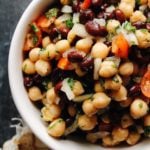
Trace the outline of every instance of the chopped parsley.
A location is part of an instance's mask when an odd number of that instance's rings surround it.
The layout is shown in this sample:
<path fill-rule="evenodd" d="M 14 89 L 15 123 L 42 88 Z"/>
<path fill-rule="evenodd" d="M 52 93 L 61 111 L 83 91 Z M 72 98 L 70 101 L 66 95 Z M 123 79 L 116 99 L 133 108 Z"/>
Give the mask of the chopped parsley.
<path fill-rule="evenodd" d="M 69 78 L 68 77 L 67 82 L 70 87 L 72 91 L 73 89 L 73 87 L 75 83 L 75 80 L 71 78 Z"/>
<path fill-rule="evenodd" d="M 143 104 L 142 103 L 138 103 L 140 104 L 138 105 L 141 110 L 143 108 Z"/>
<path fill-rule="evenodd" d="M 53 8 L 49 10 L 45 13 L 45 16 L 49 19 L 51 19 L 53 17 L 57 17 L 58 13 L 59 10 L 57 8 Z"/>
<path fill-rule="evenodd" d="M 105 81 L 104 79 L 100 78 L 99 81 L 100 85 L 103 87 L 104 87 Z"/>
<path fill-rule="evenodd" d="M 48 90 L 49 88 L 50 79 L 46 78 L 42 83 L 43 86 L 45 90 Z"/>
<path fill-rule="evenodd" d="M 38 39 L 37 35 L 34 34 L 33 37 L 33 44 L 36 45 L 37 45 L 38 41 Z"/>
<path fill-rule="evenodd" d="M 129 32 L 135 32 L 136 31 L 136 27 L 132 26 L 133 25 L 129 22 L 127 21 L 123 24 L 123 28 Z"/>
<path fill-rule="evenodd" d="M 37 24 L 33 23 L 31 24 L 30 25 L 31 29 L 35 32 L 38 32 L 39 30 L 39 28 L 35 25 Z"/>
<path fill-rule="evenodd" d="M 144 129 L 144 135 L 146 136 L 150 136 L 150 126 L 146 126 Z"/>
<path fill-rule="evenodd" d="M 136 2 L 139 6 L 141 4 L 141 0 L 136 0 Z"/>
<path fill-rule="evenodd" d="M 23 67 L 23 71 L 25 71 L 27 69 L 27 65 L 26 63 Z"/>
<path fill-rule="evenodd" d="M 71 29 L 73 26 L 74 25 L 72 19 L 68 19 L 67 21 L 66 19 L 66 26 Z"/>
<path fill-rule="evenodd" d="M 140 31 L 144 32 L 142 33 L 147 33 L 149 31 L 146 29 L 141 29 Z"/>

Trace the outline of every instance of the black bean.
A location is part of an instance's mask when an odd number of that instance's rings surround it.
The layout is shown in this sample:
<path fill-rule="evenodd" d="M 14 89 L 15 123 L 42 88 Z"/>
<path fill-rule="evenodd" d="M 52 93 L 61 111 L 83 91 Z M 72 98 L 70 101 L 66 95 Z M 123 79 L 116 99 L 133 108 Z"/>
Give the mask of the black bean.
<path fill-rule="evenodd" d="M 136 96 L 140 94 L 141 92 L 140 84 L 134 84 L 129 90 L 129 95 L 132 96 Z"/>
<path fill-rule="evenodd" d="M 55 27 L 54 27 L 50 30 L 50 34 L 49 32 L 51 38 L 54 39 L 54 38 L 58 37 L 59 33 L 59 30 Z"/>
<path fill-rule="evenodd" d="M 81 10 L 80 13 L 80 22 L 84 24 L 88 21 L 90 20 L 94 20 L 93 19 L 95 15 L 91 9 L 86 9 L 88 10 Z"/>
<path fill-rule="evenodd" d="M 102 5 L 103 1 L 104 0 L 92 0 L 92 5 L 95 7 L 100 7 Z"/>
<path fill-rule="evenodd" d="M 139 21 L 132 24 L 132 25 L 136 27 L 137 29 L 146 28 L 146 23 L 144 22 Z"/>
<path fill-rule="evenodd" d="M 37 84 L 35 85 L 40 86 L 41 85 L 43 80 L 42 81 L 42 77 L 38 74 L 37 74 L 33 76 L 33 80 L 34 84 Z"/>
<path fill-rule="evenodd" d="M 126 19 L 124 13 L 119 9 L 118 9 L 114 10 L 114 11 L 116 19 L 120 21 L 122 24 Z"/>
<path fill-rule="evenodd" d="M 32 78 L 27 76 L 28 77 L 24 77 L 24 83 L 25 87 L 31 87 L 33 85 L 33 81 Z"/>
<path fill-rule="evenodd" d="M 120 2 L 120 0 L 108 0 L 108 3 L 112 4 L 116 4 Z"/>
<path fill-rule="evenodd" d="M 112 129 L 112 125 L 111 124 L 107 124 L 102 122 L 99 124 L 99 131 L 106 131 L 110 132 Z"/>
<path fill-rule="evenodd" d="M 76 51 L 72 51 L 68 54 L 68 58 L 70 62 L 81 62 L 83 60 L 84 56 L 82 52 L 75 50 Z"/>
<path fill-rule="evenodd" d="M 86 56 L 80 64 L 81 70 L 82 68 L 85 72 L 86 71 L 93 69 L 94 60 L 93 59 L 91 56 L 87 56 L 87 58 Z"/>

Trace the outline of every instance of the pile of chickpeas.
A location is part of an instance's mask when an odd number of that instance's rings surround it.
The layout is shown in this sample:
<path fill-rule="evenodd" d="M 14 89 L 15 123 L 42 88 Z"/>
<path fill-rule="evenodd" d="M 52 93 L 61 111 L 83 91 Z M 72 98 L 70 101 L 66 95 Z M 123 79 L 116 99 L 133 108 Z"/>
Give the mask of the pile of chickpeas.
<path fill-rule="evenodd" d="M 140 82 L 145 70 L 147 69 L 150 61 L 150 54 L 148 51 L 150 47 L 150 25 L 147 21 L 149 10 L 150 0 L 140 0 L 140 4 L 135 2 L 135 0 L 112 0 L 108 1 L 98 0 L 92 0 L 92 6 L 86 10 L 80 10 L 80 4 L 83 1 L 75 0 L 72 5 L 69 0 L 61 0 L 56 4 L 61 6 L 68 5 L 72 6 L 74 12 L 80 15 L 80 23 L 84 25 L 86 30 L 90 36 L 84 37 L 79 37 L 72 29 L 67 27 L 65 23 L 60 21 L 57 17 L 52 20 L 50 25 L 44 28 L 38 27 L 41 32 L 42 39 L 37 45 L 31 46 L 27 49 L 23 51 L 24 55 L 24 59 L 22 64 L 22 68 L 24 79 L 24 83 L 31 101 L 38 105 L 41 110 L 41 115 L 43 120 L 48 123 L 48 134 L 56 138 L 62 138 L 75 133 L 80 136 L 81 133 L 85 139 L 92 143 L 100 143 L 104 146 L 115 146 L 125 142 L 130 145 L 133 145 L 140 141 L 141 138 L 145 136 L 144 132 L 146 127 L 150 127 L 149 98 L 143 95 L 140 88 Z M 133 24 L 136 28 L 135 34 L 139 44 L 138 46 L 131 46 L 129 49 L 129 58 L 124 59 L 114 56 L 111 51 L 111 41 L 107 41 L 107 35 L 110 33 L 115 33 L 116 28 L 127 20 Z M 69 100 L 65 92 L 61 90 L 63 81 L 68 78 L 71 78 L 72 84 L 71 89 L 76 99 L 85 96 L 86 98 L 79 101 L 73 99 Z M 93 22 L 93 18 L 100 18 L 100 17 L 105 19 L 107 23 L 104 27 L 97 28 L 98 25 Z M 67 69 L 58 67 L 58 63 L 61 58 L 67 58 L 69 64 Z M 97 71 L 97 74 L 94 80 L 94 63 L 96 59 L 101 60 L 101 64 Z M 105 13 L 105 9 L 111 5 L 115 6 L 115 10 L 108 14 Z M 68 133 L 68 130 L 75 124 L 74 130 Z M 140 29 L 144 27 L 147 32 L 144 32 Z M 30 30 L 28 34 L 34 31 Z"/>

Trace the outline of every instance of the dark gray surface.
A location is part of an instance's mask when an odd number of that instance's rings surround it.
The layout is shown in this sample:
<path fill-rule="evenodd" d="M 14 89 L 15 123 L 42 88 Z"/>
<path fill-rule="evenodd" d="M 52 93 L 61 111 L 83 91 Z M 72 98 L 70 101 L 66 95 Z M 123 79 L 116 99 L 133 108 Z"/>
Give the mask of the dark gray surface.
<path fill-rule="evenodd" d="M 14 130 L 10 128 L 9 127 L 11 123 L 11 118 L 19 116 L 15 106 L 14 106 L 10 91 L 8 80 L 7 64 L 8 58 L 9 49 L 11 38 L 17 23 L 24 10 L 27 6 L 31 0 L 0 0 L 0 147 L 2 146 L 3 142 L 13 136 L 14 132 Z"/>

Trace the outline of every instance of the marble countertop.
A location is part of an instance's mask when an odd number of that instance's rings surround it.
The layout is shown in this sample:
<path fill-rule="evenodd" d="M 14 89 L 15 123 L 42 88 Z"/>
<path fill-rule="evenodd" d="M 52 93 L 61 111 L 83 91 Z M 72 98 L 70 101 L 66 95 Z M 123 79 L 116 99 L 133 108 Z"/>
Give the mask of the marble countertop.
<path fill-rule="evenodd" d="M 10 91 L 8 79 L 8 74 L 7 67 L 9 48 L 12 36 L 18 21 L 22 14 L 25 9 L 30 2 L 32 0 L 11 0 L 13 1 L 7 0 L 0 0 L 0 147 L 1 147 L 4 141 L 10 139 L 8 138 L 12 137 L 15 132 L 15 130 L 9 127 L 11 124 L 11 118 L 15 117 L 19 117 L 19 115 L 14 105 Z"/>

